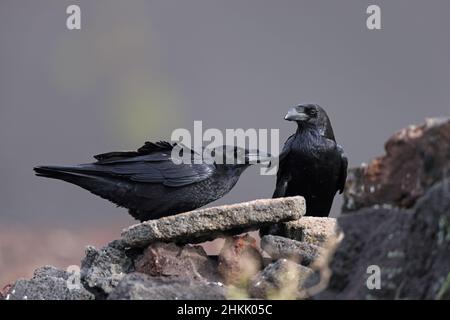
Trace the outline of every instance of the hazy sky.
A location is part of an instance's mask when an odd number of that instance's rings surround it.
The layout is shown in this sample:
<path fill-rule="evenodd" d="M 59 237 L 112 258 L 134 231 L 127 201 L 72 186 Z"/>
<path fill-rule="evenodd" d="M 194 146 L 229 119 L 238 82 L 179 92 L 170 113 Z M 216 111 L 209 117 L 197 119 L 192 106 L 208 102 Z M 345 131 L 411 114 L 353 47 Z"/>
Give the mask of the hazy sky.
<path fill-rule="evenodd" d="M 93 154 L 109 151 L 138 148 L 145 140 L 168 139 L 175 128 L 193 128 L 193 120 L 202 120 L 204 128 L 279 128 L 282 142 L 295 130 L 295 125 L 282 119 L 289 107 L 301 102 L 314 102 L 323 106 L 330 115 L 338 142 L 343 146 L 353 167 L 382 153 L 385 140 L 395 131 L 409 124 L 422 122 L 426 116 L 450 115 L 450 26 L 448 20 L 450 0 L 421 1 L 417 0 L 375 1 L 348 0 L 334 1 L 191 0 L 127 1 L 98 0 L 94 1 L 1 0 L 0 7 L 0 225 L 13 224 L 29 227 L 51 225 L 77 228 L 106 221 L 123 227 L 133 222 L 125 211 L 75 186 L 62 182 L 34 177 L 31 167 L 41 164 L 72 164 L 90 161 Z M 259 176 L 257 168 L 250 168 L 229 195 L 211 205 L 271 197 L 276 177 Z M 366 27 L 366 9 L 369 4 L 378 4 L 382 11 L 382 31 L 369 31 Z M 66 28 L 66 5 L 79 4 L 82 12 L 82 30 L 70 31 Z M 339 209 L 337 201 L 332 214 L 337 214 Z"/>

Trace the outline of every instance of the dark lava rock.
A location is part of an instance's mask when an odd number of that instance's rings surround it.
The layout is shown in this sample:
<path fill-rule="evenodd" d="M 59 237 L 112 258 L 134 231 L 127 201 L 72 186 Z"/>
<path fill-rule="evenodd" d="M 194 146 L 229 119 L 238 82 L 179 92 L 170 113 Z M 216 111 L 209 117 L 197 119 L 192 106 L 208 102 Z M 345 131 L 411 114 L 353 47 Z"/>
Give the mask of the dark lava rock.
<path fill-rule="evenodd" d="M 311 269 L 288 260 L 284 259 L 281 259 L 269 265 L 252 279 L 249 288 L 250 297 L 264 299 L 296 299 L 300 297 L 300 291 L 311 287 L 319 282 L 319 276 Z"/>
<path fill-rule="evenodd" d="M 191 246 L 193 245 L 178 246 L 173 243 L 153 243 L 144 252 L 135 262 L 135 271 L 153 276 L 174 276 L 189 277 L 193 279 L 206 279 L 210 281 L 219 281 L 220 279 L 217 269 L 217 261 L 209 258 L 204 250 L 201 246 Z"/>
<path fill-rule="evenodd" d="M 140 273 L 132 273 L 125 276 L 111 293 L 108 297 L 108 300 L 220 300 L 225 299 L 225 290 L 222 285 L 215 283 L 210 283 L 199 281 L 192 281 L 191 279 L 178 277 L 153 277 Z"/>
<path fill-rule="evenodd" d="M 95 293 L 98 298 L 101 298 L 110 293 L 125 275 L 125 274 L 133 271 L 133 259 L 127 255 L 126 249 L 122 242 L 118 240 L 114 240 L 104 247 L 100 249 L 96 249 L 90 245 L 86 249 L 86 255 L 81 264 L 81 278 L 86 288 Z"/>
<path fill-rule="evenodd" d="M 319 256 L 321 252 L 321 248 L 312 244 L 305 243 L 279 236 L 267 235 L 261 238 L 261 247 L 269 256 L 275 260 L 281 259 L 283 258 L 293 260 L 298 263 L 305 266 L 309 265 Z"/>
<path fill-rule="evenodd" d="M 394 134 L 385 144 L 386 154 L 375 159 L 370 164 L 349 170 L 344 196 L 343 212 L 347 212 L 376 205 L 390 207 L 409 208 L 413 207 L 419 197 L 424 195 L 428 188 L 448 175 L 450 168 L 450 118 L 428 118 L 425 123 L 419 126 L 410 126 Z"/>
<path fill-rule="evenodd" d="M 218 262 L 219 260 L 218 270 L 223 279 L 226 284 L 230 284 L 239 287 L 246 287 L 250 279 L 258 272 L 262 269 L 264 261 L 256 243 L 256 240 L 247 234 L 246 235 L 227 238 L 223 247 L 219 255 Z"/>
<path fill-rule="evenodd" d="M 299 219 L 305 212 L 305 202 L 303 197 L 298 196 L 285 198 L 256 200 L 248 202 L 196 210 L 172 216 L 164 217 L 159 219 L 146 221 L 132 226 L 123 230 L 122 235 L 123 242 L 130 247 L 145 247 L 154 242 L 174 242 L 179 244 L 192 243 L 198 243 L 214 239 L 221 236 L 228 235 L 236 235 L 253 230 L 257 230 L 261 227 L 280 222 L 295 220 Z"/>
<path fill-rule="evenodd" d="M 68 278 L 72 275 L 65 271 L 57 269 L 51 266 L 45 266 L 35 270 L 33 277 L 29 280 L 21 279 L 17 280 L 7 293 L 5 297 L 6 300 L 90 300 L 94 299 L 94 295 L 87 291 L 80 283 L 77 285 L 73 286 L 74 283 Z"/>
<path fill-rule="evenodd" d="M 350 215 L 344 215 L 338 219 L 338 223 L 345 235 L 335 254 L 330 266 L 332 275 L 327 289 L 314 297 L 318 299 L 450 299 L 450 185 L 448 180 L 434 185 L 416 204 L 411 210 L 401 210 L 381 208 L 367 208 Z M 381 283 L 380 289 L 369 289 L 366 282 L 373 273 L 368 273 L 368 268 L 373 265 L 378 266 L 380 271 Z"/>

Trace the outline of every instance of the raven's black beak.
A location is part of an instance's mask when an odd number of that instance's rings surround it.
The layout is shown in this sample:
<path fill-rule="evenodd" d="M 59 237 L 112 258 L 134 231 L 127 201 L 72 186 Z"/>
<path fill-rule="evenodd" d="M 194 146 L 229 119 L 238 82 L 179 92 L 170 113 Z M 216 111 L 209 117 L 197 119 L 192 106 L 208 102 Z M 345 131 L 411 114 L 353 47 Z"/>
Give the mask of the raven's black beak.
<path fill-rule="evenodd" d="M 305 112 L 304 114 L 303 109 L 299 109 L 298 107 L 294 107 L 289 110 L 284 119 L 290 121 L 306 121 L 310 118 L 309 117 Z"/>
<path fill-rule="evenodd" d="M 268 162 L 272 160 L 272 156 L 268 153 L 264 151 L 256 150 L 246 150 L 245 159 L 245 163 L 252 164 Z"/>

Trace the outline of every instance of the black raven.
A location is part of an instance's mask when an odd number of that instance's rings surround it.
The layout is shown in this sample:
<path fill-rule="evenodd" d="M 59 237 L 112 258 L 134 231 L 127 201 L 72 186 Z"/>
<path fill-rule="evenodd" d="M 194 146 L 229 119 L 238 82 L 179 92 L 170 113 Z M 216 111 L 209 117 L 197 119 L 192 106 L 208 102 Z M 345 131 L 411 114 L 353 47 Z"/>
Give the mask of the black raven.
<path fill-rule="evenodd" d="M 143 221 L 176 214 L 196 209 L 222 197 L 232 189 L 238 180 L 242 172 L 251 164 L 269 160 L 269 156 L 257 150 L 252 152 L 242 148 L 224 146 L 205 153 L 203 148 L 204 155 L 210 155 L 199 159 L 199 163 L 195 163 L 195 157 L 200 154 L 184 146 L 161 141 L 156 143 L 148 142 L 136 151 L 112 152 L 93 156 L 98 162 L 67 167 L 55 166 L 41 166 L 34 168 L 37 176 L 52 178 L 67 181 L 83 188 L 122 207 L 129 209 L 129 213 L 138 220 Z M 173 148 L 178 148 L 174 153 L 180 163 L 184 153 L 189 161 L 177 164 L 172 155 Z"/>
<path fill-rule="evenodd" d="M 331 123 L 324 109 L 315 104 L 306 104 L 291 108 L 285 116 L 285 120 L 297 122 L 297 131 L 287 139 L 279 158 L 276 187 L 273 198 L 284 197 L 299 195 L 304 197 L 306 201 L 306 215 L 315 216 L 328 216 L 331 208 L 334 197 L 337 191 L 342 193 L 346 182 L 348 161 L 341 146 L 336 143 Z"/>

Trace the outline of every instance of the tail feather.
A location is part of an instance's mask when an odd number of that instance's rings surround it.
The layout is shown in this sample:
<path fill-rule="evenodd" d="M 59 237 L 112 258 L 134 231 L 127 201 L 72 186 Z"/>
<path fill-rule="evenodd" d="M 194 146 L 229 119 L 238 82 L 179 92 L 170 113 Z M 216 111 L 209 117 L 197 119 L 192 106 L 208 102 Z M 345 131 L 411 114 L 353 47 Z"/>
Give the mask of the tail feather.
<path fill-rule="evenodd" d="M 92 183 L 92 181 L 95 177 L 86 173 L 84 173 L 80 170 L 75 167 L 48 166 L 40 166 L 32 169 L 35 171 L 36 176 L 50 178 L 65 181 L 79 186 L 85 188 Z"/>
<path fill-rule="evenodd" d="M 117 204 L 118 205 L 122 204 L 117 201 L 116 195 L 122 191 L 109 179 L 84 170 L 79 167 L 44 166 L 41 166 L 33 168 L 37 176 L 55 179 L 65 181 L 78 186 L 89 191 L 94 194 Z"/>
<path fill-rule="evenodd" d="M 32 169 L 35 171 L 36 176 L 42 176 L 52 178 L 57 178 L 62 177 L 68 175 L 85 175 L 80 168 L 74 167 L 52 166 L 39 166 Z"/>

